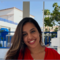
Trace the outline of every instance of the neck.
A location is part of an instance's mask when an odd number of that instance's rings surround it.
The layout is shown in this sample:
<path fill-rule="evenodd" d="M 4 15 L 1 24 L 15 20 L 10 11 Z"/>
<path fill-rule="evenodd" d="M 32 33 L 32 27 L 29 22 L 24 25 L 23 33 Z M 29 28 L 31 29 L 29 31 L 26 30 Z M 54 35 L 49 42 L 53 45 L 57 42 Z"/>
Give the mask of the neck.
<path fill-rule="evenodd" d="M 44 46 L 41 46 L 40 43 L 37 47 L 33 48 L 29 48 L 29 49 L 32 55 L 33 54 L 37 54 L 43 51 L 44 50 Z"/>

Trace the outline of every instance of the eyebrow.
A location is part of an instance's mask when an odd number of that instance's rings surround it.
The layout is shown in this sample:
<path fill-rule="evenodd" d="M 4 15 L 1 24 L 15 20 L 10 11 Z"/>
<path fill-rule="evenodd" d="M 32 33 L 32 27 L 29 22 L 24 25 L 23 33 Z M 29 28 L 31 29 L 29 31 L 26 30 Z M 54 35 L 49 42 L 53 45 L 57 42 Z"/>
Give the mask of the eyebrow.
<path fill-rule="evenodd" d="M 35 29 L 36 28 L 32 28 L 30 31 Z"/>
<path fill-rule="evenodd" d="M 30 31 L 35 29 L 36 28 L 32 28 Z M 26 33 L 24 30 L 23 33 Z"/>

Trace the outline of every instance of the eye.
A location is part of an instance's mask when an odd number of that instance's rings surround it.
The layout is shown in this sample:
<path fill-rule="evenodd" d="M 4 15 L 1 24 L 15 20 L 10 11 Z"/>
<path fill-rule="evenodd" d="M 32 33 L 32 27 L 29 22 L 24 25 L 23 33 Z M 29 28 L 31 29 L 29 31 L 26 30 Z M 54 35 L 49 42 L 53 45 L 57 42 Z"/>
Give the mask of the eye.
<path fill-rule="evenodd" d="M 36 31 L 31 31 L 31 33 L 34 33 Z"/>
<path fill-rule="evenodd" d="M 23 37 L 27 35 L 28 34 L 23 34 Z"/>

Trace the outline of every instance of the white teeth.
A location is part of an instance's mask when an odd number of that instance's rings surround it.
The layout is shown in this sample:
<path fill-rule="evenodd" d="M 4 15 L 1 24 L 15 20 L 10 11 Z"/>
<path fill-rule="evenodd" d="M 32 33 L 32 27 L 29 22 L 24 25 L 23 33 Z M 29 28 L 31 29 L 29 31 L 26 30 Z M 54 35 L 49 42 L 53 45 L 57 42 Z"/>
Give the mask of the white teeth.
<path fill-rule="evenodd" d="M 32 43 L 36 40 L 32 40 L 32 41 L 29 42 Z"/>

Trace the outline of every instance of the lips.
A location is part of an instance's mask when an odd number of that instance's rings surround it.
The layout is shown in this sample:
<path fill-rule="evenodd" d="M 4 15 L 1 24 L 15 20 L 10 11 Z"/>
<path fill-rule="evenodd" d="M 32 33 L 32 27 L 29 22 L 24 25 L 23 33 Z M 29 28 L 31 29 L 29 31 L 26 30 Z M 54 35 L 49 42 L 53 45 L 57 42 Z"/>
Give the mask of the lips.
<path fill-rule="evenodd" d="M 35 40 L 31 40 L 30 42 L 29 40 L 29 44 L 34 44 L 35 42 Z"/>

